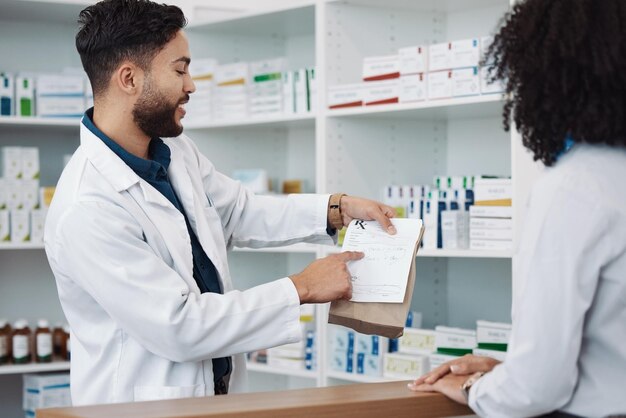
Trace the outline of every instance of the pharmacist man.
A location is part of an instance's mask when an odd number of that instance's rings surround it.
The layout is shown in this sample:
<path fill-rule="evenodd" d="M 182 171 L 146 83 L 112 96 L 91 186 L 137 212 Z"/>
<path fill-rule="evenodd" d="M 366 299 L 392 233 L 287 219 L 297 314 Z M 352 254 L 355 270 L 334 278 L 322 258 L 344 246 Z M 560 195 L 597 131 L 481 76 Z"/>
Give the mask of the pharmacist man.
<path fill-rule="evenodd" d="M 71 386 L 75 405 L 203 396 L 242 390 L 245 379 L 245 352 L 300 341 L 299 310 L 300 303 L 320 303 L 350 297 L 351 287 L 346 262 L 363 257 L 362 253 L 348 252 L 317 260 L 299 273 L 242 292 L 233 290 L 227 262 L 228 246 L 268 247 L 299 242 L 332 243 L 337 229 L 354 218 L 375 219 L 392 233 L 392 208 L 373 201 L 342 195 L 296 195 L 285 198 L 254 196 L 237 182 L 216 171 L 212 163 L 199 153 L 193 142 L 181 133 L 184 107 L 195 88 L 188 71 L 190 53 L 184 32 L 185 18 L 178 7 L 161 5 L 145 0 L 106 0 L 82 10 L 76 46 L 95 93 L 95 107 L 87 111 L 81 122 L 81 144 L 61 176 L 49 213 L 45 233 L 45 249 L 56 279 L 60 301 L 72 331 Z"/>

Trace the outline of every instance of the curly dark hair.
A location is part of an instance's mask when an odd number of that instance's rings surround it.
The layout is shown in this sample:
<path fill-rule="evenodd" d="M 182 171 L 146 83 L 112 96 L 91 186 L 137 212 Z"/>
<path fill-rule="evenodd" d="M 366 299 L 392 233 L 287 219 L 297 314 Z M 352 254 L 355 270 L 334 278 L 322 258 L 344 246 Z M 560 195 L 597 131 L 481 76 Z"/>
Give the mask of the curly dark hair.
<path fill-rule="evenodd" d="M 88 7 L 81 11 L 78 21 L 80 28 L 76 36 L 76 47 L 81 59 L 84 69 L 90 79 L 95 97 L 105 91 L 112 74 L 124 60 L 129 60 L 144 70 L 149 70 L 152 59 L 165 45 L 175 37 L 176 33 L 186 25 L 186 19 L 183 13 L 178 7 L 155 3 L 148 0 L 104 0 Z"/>
<path fill-rule="evenodd" d="M 522 136 L 523 144 L 534 153 L 534 159 L 551 166 L 562 150 L 567 137 L 571 137 L 575 142 L 600 143 L 616 146 L 626 146 L 626 30 L 623 25 L 626 20 L 626 0 L 525 0 L 515 5 L 505 17 L 483 61 L 494 64 L 489 78 L 505 80 L 507 97 L 503 112 L 504 128 L 509 131 L 511 116 Z"/>

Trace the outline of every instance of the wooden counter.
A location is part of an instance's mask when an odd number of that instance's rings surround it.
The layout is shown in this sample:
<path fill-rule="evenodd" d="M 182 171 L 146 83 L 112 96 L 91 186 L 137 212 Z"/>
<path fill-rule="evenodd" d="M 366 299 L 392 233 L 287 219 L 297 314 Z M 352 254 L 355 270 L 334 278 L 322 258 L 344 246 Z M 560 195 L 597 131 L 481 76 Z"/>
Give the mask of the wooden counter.
<path fill-rule="evenodd" d="M 253 393 L 201 398 L 194 398 L 160 401 L 63 408 L 44 409 L 37 412 L 37 418 L 109 418 L 113 417 L 136 418 L 175 418 L 228 417 L 257 418 L 284 418 L 289 417 L 308 418 L 353 417 L 364 418 L 384 418 L 411 417 L 415 418 L 460 416 L 474 414 L 468 407 L 459 405 L 439 394 L 431 393 L 417 393 L 409 391 L 406 386 L 407 382 L 361 384 L 276 392 Z"/>

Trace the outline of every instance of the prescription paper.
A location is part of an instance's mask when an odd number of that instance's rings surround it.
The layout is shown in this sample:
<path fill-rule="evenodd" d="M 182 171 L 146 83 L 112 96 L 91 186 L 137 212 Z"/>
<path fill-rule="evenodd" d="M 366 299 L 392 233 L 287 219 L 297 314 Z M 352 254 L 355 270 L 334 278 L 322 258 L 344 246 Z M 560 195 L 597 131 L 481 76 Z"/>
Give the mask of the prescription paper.
<path fill-rule="evenodd" d="M 378 225 L 374 222 L 370 222 L 364 227 L 366 234 L 361 231 L 348 242 L 344 241 L 344 250 L 353 249 L 365 252 L 365 258 L 357 261 L 348 266 L 356 284 L 353 289 L 357 288 L 357 293 L 386 298 L 386 302 L 359 302 L 344 300 L 332 301 L 329 312 L 328 323 L 340 325 L 351 328 L 360 333 L 378 335 L 390 338 L 398 338 L 403 334 L 408 312 L 410 308 L 415 281 L 415 255 L 424 230 L 421 219 L 393 219 L 392 221 L 399 233 L 389 240 L 381 228 L 369 227 L 369 224 Z M 404 266 L 398 259 L 405 259 L 405 251 L 393 251 L 394 247 L 409 248 L 410 257 L 408 273 L 404 273 Z M 399 303 L 391 303 L 400 293 L 404 296 Z M 382 275 L 372 271 L 380 271 L 380 264 L 387 266 Z M 390 274 L 390 265 L 394 266 L 393 270 L 404 276 L 395 276 L 396 272 Z M 413 233 L 413 228 L 417 228 L 418 234 L 408 239 Z M 395 292 L 387 292 L 389 287 L 394 288 Z M 360 227 L 355 221 L 352 229 Z M 384 284 L 382 293 L 380 283 Z M 377 270 L 371 270 L 372 264 Z"/>
<path fill-rule="evenodd" d="M 348 227 L 343 245 L 342 251 L 362 251 L 365 255 L 363 259 L 349 262 L 348 267 L 352 277 L 352 302 L 369 302 L 402 303 L 406 292 L 408 277 L 415 251 L 422 227 L 422 221 L 418 219 L 390 219 L 398 232 L 394 235 L 388 234 L 377 221 L 353 220 Z"/>

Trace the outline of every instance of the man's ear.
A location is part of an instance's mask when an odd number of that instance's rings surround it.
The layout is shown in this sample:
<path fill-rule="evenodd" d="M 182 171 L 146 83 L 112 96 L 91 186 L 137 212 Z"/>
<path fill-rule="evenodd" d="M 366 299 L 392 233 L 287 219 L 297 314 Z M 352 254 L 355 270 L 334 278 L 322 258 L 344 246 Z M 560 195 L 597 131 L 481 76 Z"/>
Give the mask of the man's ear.
<path fill-rule="evenodd" d="M 116 86 L 120 92 L 132 96 L 139 94 L 142 88 L 144 74 L 143 70 L 133 63 L 129 61 L 124 61 L 115 71 L 112 77 L 112 84 Z"/>

